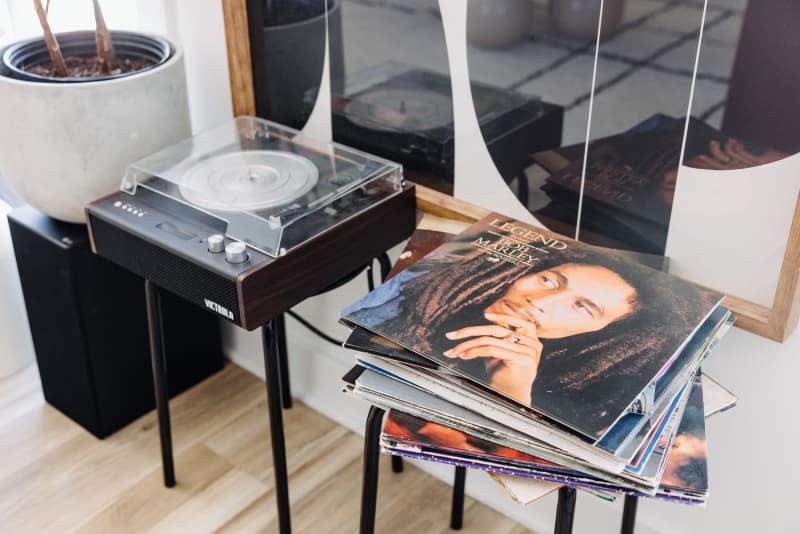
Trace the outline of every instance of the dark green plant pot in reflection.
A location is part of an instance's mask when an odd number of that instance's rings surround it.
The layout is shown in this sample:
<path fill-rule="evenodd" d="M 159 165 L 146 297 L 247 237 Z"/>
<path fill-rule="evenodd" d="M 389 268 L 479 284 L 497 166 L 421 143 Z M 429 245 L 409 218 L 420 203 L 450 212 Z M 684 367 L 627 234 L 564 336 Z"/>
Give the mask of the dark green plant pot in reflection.
<path fill-rule="evenodd" d="M 293 0 L 286 2 L 272 2 L 272 12 L 266 9 L 264 26 L 267 100 L 269 104 L 269 119 L 297 128 L 304 126 L 311 109 L 304 108 L 304 96 L 308 90 L 320 86 L 324 64 L 325 42 L 325 0 Z M 342 38 L 342 22 L 340 0 L 328 0 L 328 29 L 330 41 L 330 66 L 332 83 L 344 79 L 344 58 Z"/>
<path fill-rule="evenodd" d="M 579 40 L 595 40 L 597 36 L 597 27 L 600 14 L 601 0 L 550 0 L 550 14 L 553 25 L 560 35 Z M 623 18 L 626 0 L 603 0 L 604 7 L 601 37 L 605 37 L 615 31 Z"/>

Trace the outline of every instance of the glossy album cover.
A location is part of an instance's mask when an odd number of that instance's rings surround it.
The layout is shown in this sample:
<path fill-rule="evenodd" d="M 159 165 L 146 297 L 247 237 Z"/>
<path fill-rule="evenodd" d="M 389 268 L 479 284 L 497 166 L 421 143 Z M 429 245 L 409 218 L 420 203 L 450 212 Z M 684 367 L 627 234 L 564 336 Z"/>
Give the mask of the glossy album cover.
<path fill-rule="evenodd" d="M 498 214 L 490 214 L 342 312 L 342 319 L 373 331 L 520 404 L 590 437 L 598 440 L 678 352 L 721 300 L 723 295 L 669 275 L 626 261 L 616 254 L 567 239 Z"/>
<path fill-rule="evenodd" d="M 666 493 L 685 493 L 705 496 L 709 490 L 707 447 L 705 431 L 704 402 L 704 390 L 702 380 L 698 379 L 693 382 L 689 400 L 681 421 L 678 427 L 677 434 L 669 447 L 667 461 L 661 481 L 661 489 Z"/>

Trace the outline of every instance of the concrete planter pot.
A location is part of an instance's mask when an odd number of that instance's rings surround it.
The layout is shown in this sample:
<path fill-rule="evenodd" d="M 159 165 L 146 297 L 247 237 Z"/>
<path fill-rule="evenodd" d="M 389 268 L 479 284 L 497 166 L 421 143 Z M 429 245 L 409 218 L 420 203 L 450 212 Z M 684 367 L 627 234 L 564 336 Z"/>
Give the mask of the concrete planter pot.
<path fill-rule="evenodd" d="M 124 172 L 128 164 L 190 135 L 190 119 L 182 51 L 168 43 L 171 51 L 162 62 L 148 69 L 128 75 L 111 78 L 58 81 L 51 79 L 36 81 L 17 79 L 7 66 L 0 75 L 0 169 L 16 192 L 31 205 L 56 219 L 76 223 L 84 222 L 83 206 L 90 201 L 118 190 Z M 146 43 L 164 42 L 164 39 L 137 34 Z M 120 32 L 112 32 L 113 39 Z"/>

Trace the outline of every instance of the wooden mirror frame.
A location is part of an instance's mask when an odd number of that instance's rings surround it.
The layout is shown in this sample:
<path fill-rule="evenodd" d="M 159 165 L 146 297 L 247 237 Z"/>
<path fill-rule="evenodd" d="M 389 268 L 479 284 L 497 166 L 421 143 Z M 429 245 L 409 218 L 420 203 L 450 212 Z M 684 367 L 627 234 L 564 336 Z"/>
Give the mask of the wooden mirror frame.
<path fill-rule="evenodd" d="M 800 197 L 798 197 L 776 290 L 771 308 L 731 295 L 726 295 L 724 304 L 737 316 L 736 326 L 772 340 L 783 342 L 794 330 L 800 318 L 800 221 Z M 247 0 L 222 0 L 233 111 L 234 116 L 245 115 L 256 115 L 256 110 L 247 11 Z M 442 217 L 468 222 L 473 222 L 488 214 L 488 210 L 417 184 L 417 203 L 420 210 Z"/>

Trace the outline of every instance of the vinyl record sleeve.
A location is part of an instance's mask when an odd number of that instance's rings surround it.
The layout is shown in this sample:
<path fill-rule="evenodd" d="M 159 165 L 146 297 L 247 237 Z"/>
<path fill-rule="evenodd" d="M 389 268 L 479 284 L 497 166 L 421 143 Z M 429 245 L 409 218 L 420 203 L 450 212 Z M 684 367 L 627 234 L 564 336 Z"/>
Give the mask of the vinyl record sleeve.
<path fill-rule="evenodd" d="M 660 483 L 660 493 L 667 495 L 692 495 L 705 497 L 709 490 L 708 465 L 708 454 L 705 427 L 704 404 L 704 390 L 702 380 L 697 378 L 692 385 L 691 395 L 683 417 L 678 427 L 677 434 L 669 450 L 666 467 Z"/>
<path fill-rule="evenodd" d="M 667 408 L 716 344 L 728 331 L 733 321 L 729 311 L 720 305 L 707 319 L 670 365 L 651 384 L 654 395 L 652 415 L 637 413 L 627 413 L 614 424 L 595 445 L 627 460 L 632 459 Z M 439 366 L 415 353 L 356 326 L 345 344 L 346 347 L 413 367 L 430 371 L 428 378 L 452 382 L 457 386 L 465 389 L 465 393 L 472 393 L 497 402 L 499 410 L 511 403 L 495 397 L 490 392 L 467 381 L 448 368 Z M 361 356 L 357 358 L 359 364 L 393 377 L 391 367 L 378 361 Z M 463 400 L 464 406 L 470 406 Z"/>
<path fill-rule="evenodd" d="M 500 446 L 450 427 L 425 420 L 393 409 L 386 419 L 381 439 L 385 451 L 396 454 L 459 465 L 499 473 L 605 491 L 619 491 L 645 496 L 653 496 L 599 479 L 511 448 Z M 690 383 L 679 408 L 673 412 L 671 426 L 658 436 L 654 452 L 642 466 L 658 487 L 654 496 L 691 503 L 703 503 L 707 494 L 707 450 L 705 446 L 703 408 L 703 386 L 699 374 Z"/>
<path fill-rule="evenodd" d="M 517 403 L 594 440 L 600 440 L 652 380 L 668 366 L 722 299 L 722 294 L 626 260 L 612 252 L 599 250 L 495 213 L 478 222 L 342 312 L 342 319 L 373 331 Z"/>

